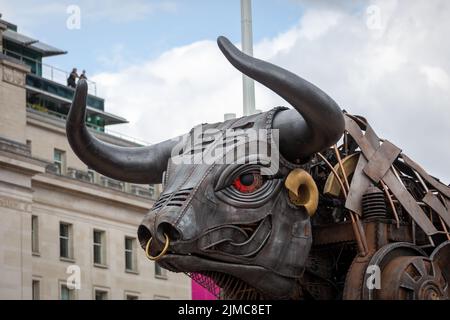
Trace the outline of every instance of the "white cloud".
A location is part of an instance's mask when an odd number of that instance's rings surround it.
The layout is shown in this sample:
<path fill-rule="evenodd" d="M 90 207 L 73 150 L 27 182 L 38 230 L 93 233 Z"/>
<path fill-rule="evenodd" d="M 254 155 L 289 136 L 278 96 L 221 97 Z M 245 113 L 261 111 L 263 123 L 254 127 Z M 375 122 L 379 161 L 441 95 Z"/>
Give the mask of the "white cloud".
<path fill-rule="evenodd" d="M 308 8 L 299 23 L 275 38 L 267 39 L 255 44 L 255 55 L 288 69 L 315 83 L 330 95 L 347 111 L 366 116 L 378 134 L 394 142 L 432 174 L 450 183 L 450 168 L 448 164 L 450 157 L 450 89 L 449 85 L 450 61 L 450 45 L 447 41 L 447 32 L 450 28 L 450 2 L 445 0 L 423 1 L 380 1 L 370 3 L 379 8 L 382 29 L 368 29 L 366 7 L 360 6 L 356 11 L 354 6 L 342 8 L 319 1 L 320 5 Z M 221 121 L 225 112 L 234 112 L 240 115 L 242 107 L 241 74 L 231 67 L 212 41 L 202 41 L 168 51 L 156 59 L 115 72 L 96 75 L 94 79 L 102 89 L 108 111 L 122 115 L 130 120 L 130 124 L 111 128 L 152 142 L 156 142 L 184 133 L 197 123 Z M 286 102 L 265 88 L 257 84 L 256 89 L 257 108 L 264 110 Z"/>
<path fill-rule="evenodd" d="M 102 73 L 91 78 L 98 83 L 100 94 L 105 97 L 108 111 L 126 116 L 130 120 L 131 124 L 120 128 L 122 132 L 143 138 L 148 141 L 154 142 L 172 137 L 186 132 L 194 125 L 201 122 L 222 121 L 224 112 L 239 112 L 241 101 L 241 83 L 240 76 L 224 59 L 217 48 L 215 42 L 209 41 L 200 41 L 187 46 L 173 49 L 165 53 L 155 60 L 127 68 L 115 73 Z"/>
<path fill-rule="evenodd" d="M 438 67 L 426 66 L 421 66 L 420 71 L 426 76 L 428 85 L 437 87 L 444 91 L 450 91 L 450 79 L 448 74 L 442 69 Z"/>

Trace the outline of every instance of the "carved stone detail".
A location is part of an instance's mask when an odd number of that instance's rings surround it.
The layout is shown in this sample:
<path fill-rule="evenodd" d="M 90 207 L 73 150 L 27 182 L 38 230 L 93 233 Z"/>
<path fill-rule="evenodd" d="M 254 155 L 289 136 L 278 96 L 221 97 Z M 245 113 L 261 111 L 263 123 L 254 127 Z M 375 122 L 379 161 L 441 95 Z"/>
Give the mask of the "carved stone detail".
<path fill-rule="evenodd" d="M 24 72 L 8 66 L 7 65 L 3 65 L 3 81 L 17 86 L 24 87 L 25 85 L 25 74 Z"/>
<path fill-rule="evenodd" d="M 31 212 L 31 203 L 26 202 L 7 197 L 0 196 L 0 207 L 8 208 L 10 209 L 22 211 Z"/>

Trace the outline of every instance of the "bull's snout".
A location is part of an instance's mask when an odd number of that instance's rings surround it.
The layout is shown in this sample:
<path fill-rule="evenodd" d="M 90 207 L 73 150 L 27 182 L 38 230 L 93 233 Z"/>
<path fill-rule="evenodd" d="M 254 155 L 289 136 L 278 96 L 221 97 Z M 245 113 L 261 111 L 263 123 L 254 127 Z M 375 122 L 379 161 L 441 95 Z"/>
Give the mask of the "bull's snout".
<path fill-rule="evenodd" d="M 175 243 L 181 239 L 182 237 L 181 232 L 170 222 L 162 221 L 158 223 L 156 230 L 156 235 L 159 240 L 163 239 L 167 236 L 173 244 L 174 243 Z"/>
<path fill-rule="evenodd" d="M 178 241 L 182 239 L 182 233 L 176 226 L 176 214 L 172 212 L 158 212 L 158 214 L 152 211 L 144 219 L 138 229 L 138 238 L 142 248 L 145 250 L 149 258 L 156 257 L 161 254 L 161 252 L 170 250 Z"/>

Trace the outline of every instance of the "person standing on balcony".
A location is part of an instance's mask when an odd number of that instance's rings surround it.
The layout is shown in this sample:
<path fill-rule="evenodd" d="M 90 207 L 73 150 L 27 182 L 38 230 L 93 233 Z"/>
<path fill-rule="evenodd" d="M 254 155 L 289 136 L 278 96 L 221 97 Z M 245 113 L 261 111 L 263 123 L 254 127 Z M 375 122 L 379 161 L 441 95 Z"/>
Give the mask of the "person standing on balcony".
<path fill-rule="evenodd" d="M 73 68 L 73 69 L 69 76 L 67 80 L 67 86 L 74 88 L 76 88 L 76 78 L 80 78 L 79 77 L 77 73 L 77 68 Z"/>
<path fill-rule="evenodd" d="M 79 77 L 80 81 L 82 79 L 87 80 L 86 72 L 84 69 Z"/>

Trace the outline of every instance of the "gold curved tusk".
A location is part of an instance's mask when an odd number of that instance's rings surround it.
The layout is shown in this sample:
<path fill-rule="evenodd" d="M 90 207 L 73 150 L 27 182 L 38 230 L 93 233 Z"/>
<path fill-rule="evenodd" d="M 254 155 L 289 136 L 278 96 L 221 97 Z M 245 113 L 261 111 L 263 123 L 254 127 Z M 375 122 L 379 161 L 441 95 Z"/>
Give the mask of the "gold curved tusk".
<path fill-rule="evenodd" d="M 151 256 L 149 252 L 150 246 L 152 240 L 152 236 L 147 243 L 145 250 L 146 255 L 149 260 L 155 261 L 159 260 L 162 256 L 164 256 L 168 249 L 170 242 L 169 237 L 165 234 L 164 233 L 165 239 L 165 244 L 163 250 L 156 256 Z"/>

